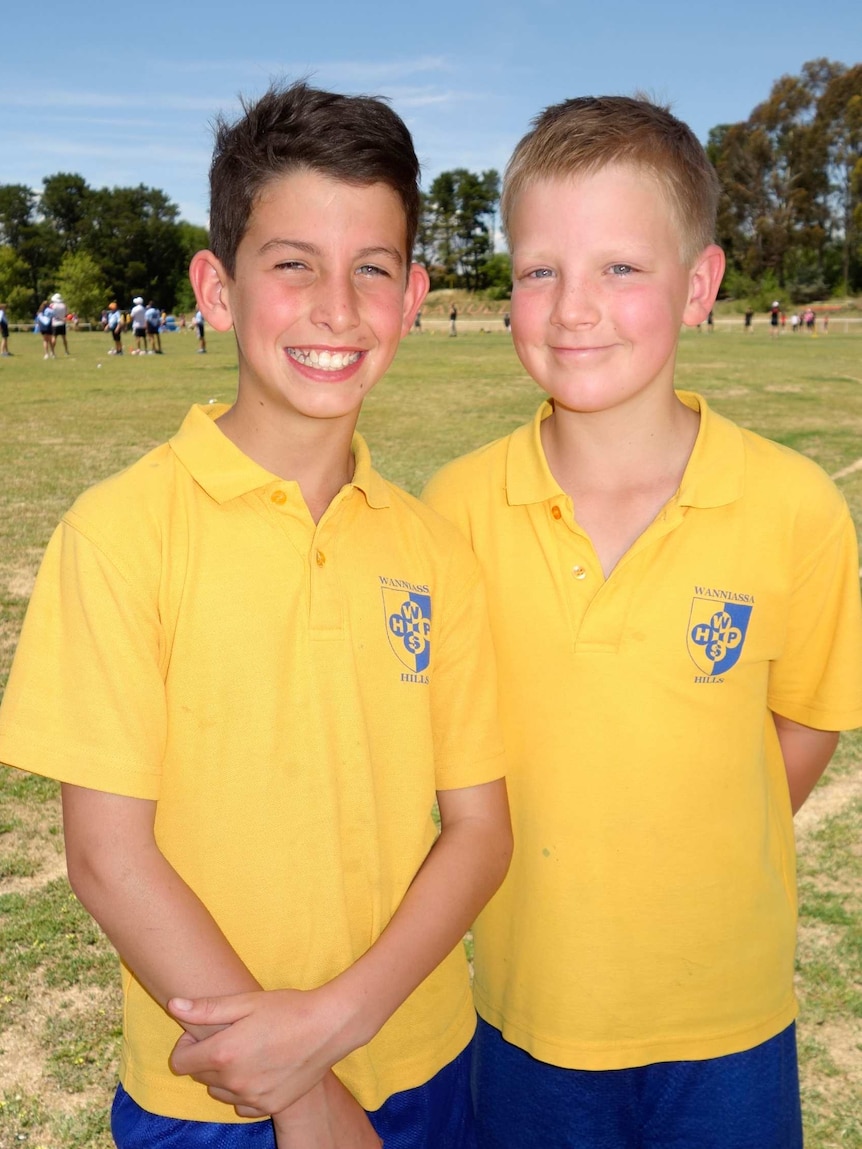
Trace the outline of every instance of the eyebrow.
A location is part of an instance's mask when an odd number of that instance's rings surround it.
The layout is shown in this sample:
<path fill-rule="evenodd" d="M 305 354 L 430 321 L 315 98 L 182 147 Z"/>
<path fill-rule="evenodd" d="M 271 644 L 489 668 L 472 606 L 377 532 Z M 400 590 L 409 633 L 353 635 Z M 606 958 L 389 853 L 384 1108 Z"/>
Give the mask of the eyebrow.
<path fill-rule="evenodd" d="M 259 250 L 258 254 L 262 255 L 274 249 L 287 248 L 310 255 L 317 255 L 321 254 L 320 248 L 313 244 L 304 241 L 285 238 L 278 238 L 267 241 Z M 381 245 L 360 249 L 356 254 L 361 259 L 370 258 L 383 255 L 392 258 L 401 267 L 404 263 L 404 256 L 397 248 Z"/>

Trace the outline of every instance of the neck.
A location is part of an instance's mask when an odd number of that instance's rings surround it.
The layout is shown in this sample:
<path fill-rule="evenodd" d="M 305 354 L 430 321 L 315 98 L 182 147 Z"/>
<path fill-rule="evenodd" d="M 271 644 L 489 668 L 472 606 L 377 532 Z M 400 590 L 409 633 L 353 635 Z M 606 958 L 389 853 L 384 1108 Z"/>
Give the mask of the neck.
<path fill-rule="evenodd" d="M 699 425 L 699 414 L 685 405 L 671 391 L 663 402 L 641 404 L 636 411 L 631 405 L 597 412 L 575 412 L 556 405 L 553 414 L 541 424 L 541 438 L 550 469 L 563 489 L 568 492 L 579 489 L 623 490 L 655 480 L 680 480 L 695 442 Z"/>
<path fill-rule="evenodd" d="M 297 415 L 290 420 L 269 419 L 265 411 L 248 413 L 235 404 L 217 420 L 220 430 L 245 454 L 271 473 L 283 479 L 297 483 L 314 521 L 318 521 L 338 491 L 353 478 L 354 465 L 351 445 L 358 412 L 342 418 L 312 419 Z"/>

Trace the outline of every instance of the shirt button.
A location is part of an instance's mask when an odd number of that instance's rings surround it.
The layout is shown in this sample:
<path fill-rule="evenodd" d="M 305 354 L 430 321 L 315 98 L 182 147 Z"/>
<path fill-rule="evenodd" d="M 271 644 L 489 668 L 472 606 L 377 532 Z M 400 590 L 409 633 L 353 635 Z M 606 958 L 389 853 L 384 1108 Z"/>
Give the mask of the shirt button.
<path fill-rule="evenodd" d="M 585 579 L 587 575 L 587 569 L 579 564 L 572 567 L 572 574 L 576 579 L 581 580 Z"/>
<path fill-rule="evenodd" d="M 315 557 L 316 564 L 320 567 L 324 566 L 326 562 L 326 558 L 325 554 L 321 551 L 317 549 Z"/>
<path fill-rule="evenodd" d="M 554 505 L 551 510 L 552 517 L 556 520 L 560 520 L 562 516 L 562 512 L 559 506 Z"/>
<path fill-rule="evenodd" d="M 287 495 L 285 491 L 281 489 L 277 489 L 271 493 L 271 501 L 277 505 L 283 505 L 287 500 Z"/>

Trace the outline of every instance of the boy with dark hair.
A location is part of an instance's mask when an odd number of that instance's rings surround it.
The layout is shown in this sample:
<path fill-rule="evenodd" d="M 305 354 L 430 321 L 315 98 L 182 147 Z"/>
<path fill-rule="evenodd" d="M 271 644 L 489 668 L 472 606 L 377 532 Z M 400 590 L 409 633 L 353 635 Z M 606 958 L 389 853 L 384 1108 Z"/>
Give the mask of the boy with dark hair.
<path fill-rule="evenodd" d="M 232 127 L 221 123 L 212 171 L 214 249 L 196 254 L 190 272 L 200 308 L 213 328 L 236 333 L 239 367 L 237 401 L 193 408 L 174 439 L 76 501 L 49 545 L 27 615 L 0 718 L 1 761 L 61 779 L 70 881 L 118 949 L 124 968 L 124 1044 L 112 1125 L 119 1149 L 151 1146 L 271 1147 L 273 1123 L 247 1120 L 273 1113 L 280 1149 L 358 1149 L 386 1145 L 466 1149 L 474 1143 L 466 1073 L 475 1021 L 461 937 L 506 870 L 511 844 L 498 739 L 487 615 L 475 560 L 449 523 L 377 475 L 355 426 L 362 400 L 387 369 L 427 290 L 427 274 L 411 261 L 419 166 L 405 125 L 382 101 L 324 93 L 301 84 L 269 92 Z M 432 815 L 436 791 L 442 825 L 437 837 Z"/>
<path fill-rule="evenodd" d="M 445 468 L 428 486 L 427 500 L 458 523 L 481 561 L 490 598 L 516 852 L 510 874 L 475 926 L 475 990 L 480 1019 L 473 1078 L 481 1149 L 799 1149 L 801 1132 L 794 1032 L 795 894 L 792 813 L 804 801 L 833 754 L 839 731 L 862 723 L 862 635 L 856 539 L 846 503 L 815 463 L 726 421 L 695 394 L 673 390 L 680 325 L 696 327 L 712 309 L 725 262 L 712 240 L 719 184 L 702 148 L 687 126 L 645 100 L 617 97 L 572 99 L 545 111 L 516 149 L 503 182 L 502 213 L 513 257 L 512 332 L 519 358 L 548 396 L 530 425 Z"/>

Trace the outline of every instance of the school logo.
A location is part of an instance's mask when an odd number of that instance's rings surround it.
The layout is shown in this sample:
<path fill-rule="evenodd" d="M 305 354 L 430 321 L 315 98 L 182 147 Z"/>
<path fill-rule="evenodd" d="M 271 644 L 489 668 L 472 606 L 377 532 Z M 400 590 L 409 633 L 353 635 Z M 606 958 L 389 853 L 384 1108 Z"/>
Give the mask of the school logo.
<path fill-rule="evenodd" d="M 388 638 L 392 650 L 412 674 L 420 674 L 429 667 L 430 658 L 431 606 L 430 594 L 383 586 L 382 591 Z"/>
<path fill-rule="evenodd" d="M 705 598 L 695 597 L 692 601 L 687 638 L 687 649 L 695 664 L 703 673 L 711 676 L 719 675 L 732 668 L 740 658 L 745 640 L 753 606 L 725 601 L 721 602 Z"/>

